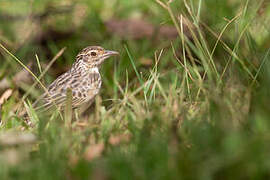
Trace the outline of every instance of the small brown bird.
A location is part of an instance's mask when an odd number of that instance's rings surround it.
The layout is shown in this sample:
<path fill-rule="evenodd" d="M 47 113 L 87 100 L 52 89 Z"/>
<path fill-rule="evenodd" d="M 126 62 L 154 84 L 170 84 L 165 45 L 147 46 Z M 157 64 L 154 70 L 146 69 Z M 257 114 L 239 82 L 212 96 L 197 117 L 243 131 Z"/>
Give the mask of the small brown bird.
<path fill-rule="evenodd" d="M 69 71 L 61 75 L 51 84 L 47 88 L 48 92 L 44 93 L 39 99 L 42 100 L 42 105 L 36 108 L 48 109 L 53 106 L 56 105 L 61 108 L 66 105 L 65 104 L 67 96 L 67 89 L 71 89 L 72 93 L 72 108 L 78 107 L 85 103 L 91 104 L 96 96 L 99 92 L 101 87 L 102 81 L 99 71 L 99 69 L 104 60 L 112 56 L 119 55 L 119 53 L 115 51 L 106 50 L 99 46 L 89 46 L 78 52 L 80 53 L 76 56 L 76 60 Z M 39 101 L 38 99 L 33 105 L 34 108 Z"/>

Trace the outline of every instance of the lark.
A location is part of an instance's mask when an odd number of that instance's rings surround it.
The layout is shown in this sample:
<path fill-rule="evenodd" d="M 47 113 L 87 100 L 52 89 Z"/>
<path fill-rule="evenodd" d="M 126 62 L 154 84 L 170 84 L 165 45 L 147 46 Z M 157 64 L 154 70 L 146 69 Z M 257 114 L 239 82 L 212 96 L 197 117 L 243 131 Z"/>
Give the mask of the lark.
<path fill-rule="evenodd" d="M 103 62 L 109 57 L 119 55 L 117 51 L 106 50 L 102 47 L 98 46 L 88 46 L 79 52 L 73 65 L 68 71 L 61 75 L 54 81 L 48 86 L 47 91 L 41 97 L 41 98 L 34 103 L 33 106 L 37 106 L 38 102 L 42 102 L 42 105 L 38 107 L 46 110 L 56 106 L 62 109 L 65 105 L 67 97 L 67 90 L 70 89 L 72 93 L 72 108 L 77 108 L 84 104 L 88 103 L 89 106 L 94 100 L 96 96 L 100 91 L 102 82 L 102 79 L 99 70 Z"/>

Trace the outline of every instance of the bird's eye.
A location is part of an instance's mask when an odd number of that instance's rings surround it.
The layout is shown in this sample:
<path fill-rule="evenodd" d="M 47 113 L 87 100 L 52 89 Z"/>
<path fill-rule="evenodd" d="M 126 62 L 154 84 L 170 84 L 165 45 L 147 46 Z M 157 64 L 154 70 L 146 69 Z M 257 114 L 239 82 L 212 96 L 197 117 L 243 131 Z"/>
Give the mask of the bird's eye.
<path fill-rule="evenodd" d="M 92 56 L 96 56 L 98 54 L 95 52 L 91 52 L 90 55 Z"/>

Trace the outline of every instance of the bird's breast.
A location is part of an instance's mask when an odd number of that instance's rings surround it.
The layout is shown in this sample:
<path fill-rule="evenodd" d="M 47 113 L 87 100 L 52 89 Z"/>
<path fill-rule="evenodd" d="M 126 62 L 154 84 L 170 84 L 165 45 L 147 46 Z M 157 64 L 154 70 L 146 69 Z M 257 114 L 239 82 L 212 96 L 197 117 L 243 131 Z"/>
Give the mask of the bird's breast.
<path fill-rule="evenodd" d="M 101 87 L 102 82 L 100 74 L 96 72 L 91 72 L 90 74 L 89 72 L 85 78 L 84 77 L 81 83 L 82 84 L 81 87 L 86 94 L 87 98 L 87 99 L 91 99 L 92 98 L 98 94 Z"/>

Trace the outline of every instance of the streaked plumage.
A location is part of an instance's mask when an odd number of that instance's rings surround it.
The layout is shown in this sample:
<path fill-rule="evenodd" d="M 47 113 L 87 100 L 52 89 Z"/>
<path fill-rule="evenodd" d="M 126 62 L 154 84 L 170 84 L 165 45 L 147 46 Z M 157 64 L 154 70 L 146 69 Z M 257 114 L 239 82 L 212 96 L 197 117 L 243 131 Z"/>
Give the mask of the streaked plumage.
<path fill-rule="evenodd" d="M 72 94 L 72 107 L 75 108 L 85 103 L 92 103 L 95 97 L 99 92 L 102 82 L 101 77 L 99 71 L 100 66 L 104 61 L 106 59 L 114 55 L 118 55 L 118 52 L 105 50 L 99 46 L 90 46 L 83 49 L 76 57 L 76 61 L 72 66 L 70 70 L 60 76 L 47 88 L 48 92 L 41 96 L 42 105 L 36 108 L 48 109 L 53 106 L 56 105 L 61 108 L 64 106 L 67 98 L 67 89 L 71 88 Z M 38 101 L 34 103 L 35 107 L 39 101 Z"/>

